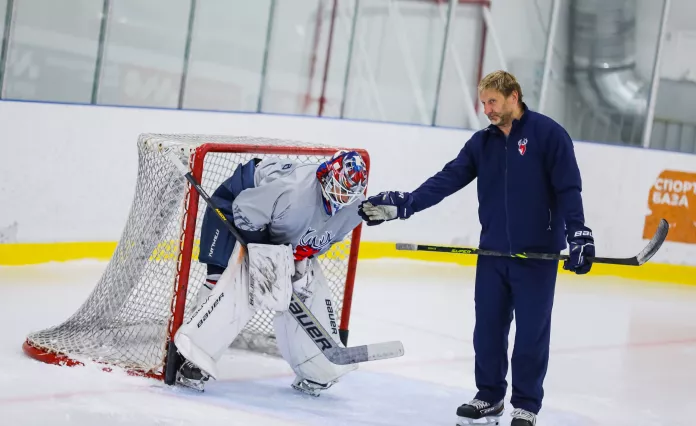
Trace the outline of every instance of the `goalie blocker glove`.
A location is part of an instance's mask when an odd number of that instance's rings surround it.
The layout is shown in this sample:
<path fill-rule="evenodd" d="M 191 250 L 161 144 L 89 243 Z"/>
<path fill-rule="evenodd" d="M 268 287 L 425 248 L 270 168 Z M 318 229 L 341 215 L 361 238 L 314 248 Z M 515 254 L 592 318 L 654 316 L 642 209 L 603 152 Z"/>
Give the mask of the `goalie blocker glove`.
<path fill-rule="evenodd" d="M 365 201 L 360 204 L 358 211 L 362 219 L 365 220 L 368 226 L 372 226 L 380 224 L 386 221 L 397 219 L 408 219 L 414 212 L 412 205 L 413 199 L 412 195 L 408 192 L 388 191 L 370 197 Z"/>

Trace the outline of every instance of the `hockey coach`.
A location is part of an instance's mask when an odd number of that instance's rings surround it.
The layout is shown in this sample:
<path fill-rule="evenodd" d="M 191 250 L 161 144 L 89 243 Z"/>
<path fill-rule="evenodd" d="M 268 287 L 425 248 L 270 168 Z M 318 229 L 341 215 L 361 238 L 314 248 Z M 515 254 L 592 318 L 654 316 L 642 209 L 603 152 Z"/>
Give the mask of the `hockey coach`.
<path fill-rule="evenodd" d="M 570 259 L 564 262 L 563 268 L 583 275 L 590 271 L 591 263 L 587 258 L 595 255 L 592 231 L 586 226 L 581 195 L 581 178 L 571 139 L 563 127 L 550 118 L 530 110 L 522 100 L 522 91 L 514 75 L 504 71 L 496 71 L 485 76 L 478 86 L 479 99 L 491 124 L 473 135 L 454 159 L 412 192 L 386 191 L 369 198 L 360 204 L 359 213 L 369 227 L 395 219 L 405 219 L 440 202 L 476 179 L 481 230 L 479 248 L 515 254 L 526 252 L 559 253 L 569 245 Z M 460 424 L 468 424 L 474 419 L 486 419 L 493 423 L 502 415 L 507 387 L 508 360 L 507 355 L 509 329 L 515 311 L 516 333 L 512 358 L 512 426 L 534 426 L 544 396 L 543 383 L 548 367 L 551 320 L 558 261 L 507 257 L 478 256 L 475 284 L 475 327 L 473 337 L 477 393 L 475 398 L 457 409 Z"/>

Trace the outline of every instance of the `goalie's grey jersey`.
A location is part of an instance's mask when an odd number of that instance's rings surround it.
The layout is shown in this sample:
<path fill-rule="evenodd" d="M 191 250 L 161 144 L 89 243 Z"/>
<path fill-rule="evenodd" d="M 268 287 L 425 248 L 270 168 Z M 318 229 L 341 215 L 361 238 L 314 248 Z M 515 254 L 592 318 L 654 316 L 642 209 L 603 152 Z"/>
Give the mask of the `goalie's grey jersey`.
<path fill-rule="evenodd" d="M 243 190 L 235 199 L 233 204 L 234 225 L 242 230 L 253 231 L 268 229 L 272 244 L 291 244 L 297 260 L 314 254 L 319 255 L 328 251 L 332 244 L 340 241 L 362 221 L 358 213 L 358 207 L 364 196 L 347 206 L 342 207 L 333 217 L 326 212 L 320 183 L 316 176 L 318 164 L 304 164 L 289 160 L 274 157 L 265 159 L 257 165 L 254 176 L 255 187 Z"/>

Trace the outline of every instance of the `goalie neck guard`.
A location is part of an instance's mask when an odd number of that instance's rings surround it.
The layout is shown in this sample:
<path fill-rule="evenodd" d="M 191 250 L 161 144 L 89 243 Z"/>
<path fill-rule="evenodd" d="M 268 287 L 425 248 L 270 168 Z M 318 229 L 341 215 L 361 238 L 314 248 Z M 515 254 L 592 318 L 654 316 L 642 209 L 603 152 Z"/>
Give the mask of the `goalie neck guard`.
<path fill-rule="evenodd" d="M 317 177 L 320 182 L 323 196 L 325 201 L 324 206 L 328 215 L 333 215 L 341 208 L 351 204 L 356 201 L 365 190 L 367 183 L 367 169 L 363 159 L 357 152 L 341 150 L 334 154 L 331 159 L 321 164 L 317 170 Z"/>

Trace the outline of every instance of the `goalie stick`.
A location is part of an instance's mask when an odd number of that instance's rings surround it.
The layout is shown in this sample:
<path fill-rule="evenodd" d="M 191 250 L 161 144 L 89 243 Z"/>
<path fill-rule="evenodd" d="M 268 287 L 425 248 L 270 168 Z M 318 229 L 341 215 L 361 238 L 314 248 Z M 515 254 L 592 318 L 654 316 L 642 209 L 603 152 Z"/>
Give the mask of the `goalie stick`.
<path fill-rule="evenodd" d="M 295 319 L 331 363 L 342 365 L 399 357 L 404 354 L 403 344 L 399 341 L 394 341 L 350 347 L 340 347 L 297 295 L 293 289 L 289 310 Z M 232 225 L 207 194 L 173 150 L 164 148 L 164 153 L 189 182 L 212 210 L 216 213 L 227 228 L 235 237 L 244 248 L 246 243 L 236 228 Z M 169 342 L 168 361 L 176 358 L 176 349 L 173 340 Z"/>
<path fill-rule="evenodd" d="M 570 257 L 565 254 L 539 253 L 509 253 L 497 251 L 463 247 L 431 245 L 403 243 L 396 243 L 396 250 L 423 251 L 479 255 L 535 259 L 558 260 L 565 260 Z M 667 236 L 669 229 L 669 224 L 665 219 L 661 219 L 655 234 L 645 247 L 638 255 L 628 258 L 596 257 L 588 257 L 588 260 L 594 263 L 613 264 L 631 266 L 641 266 L 653 257 L 661 247 Z"/>

